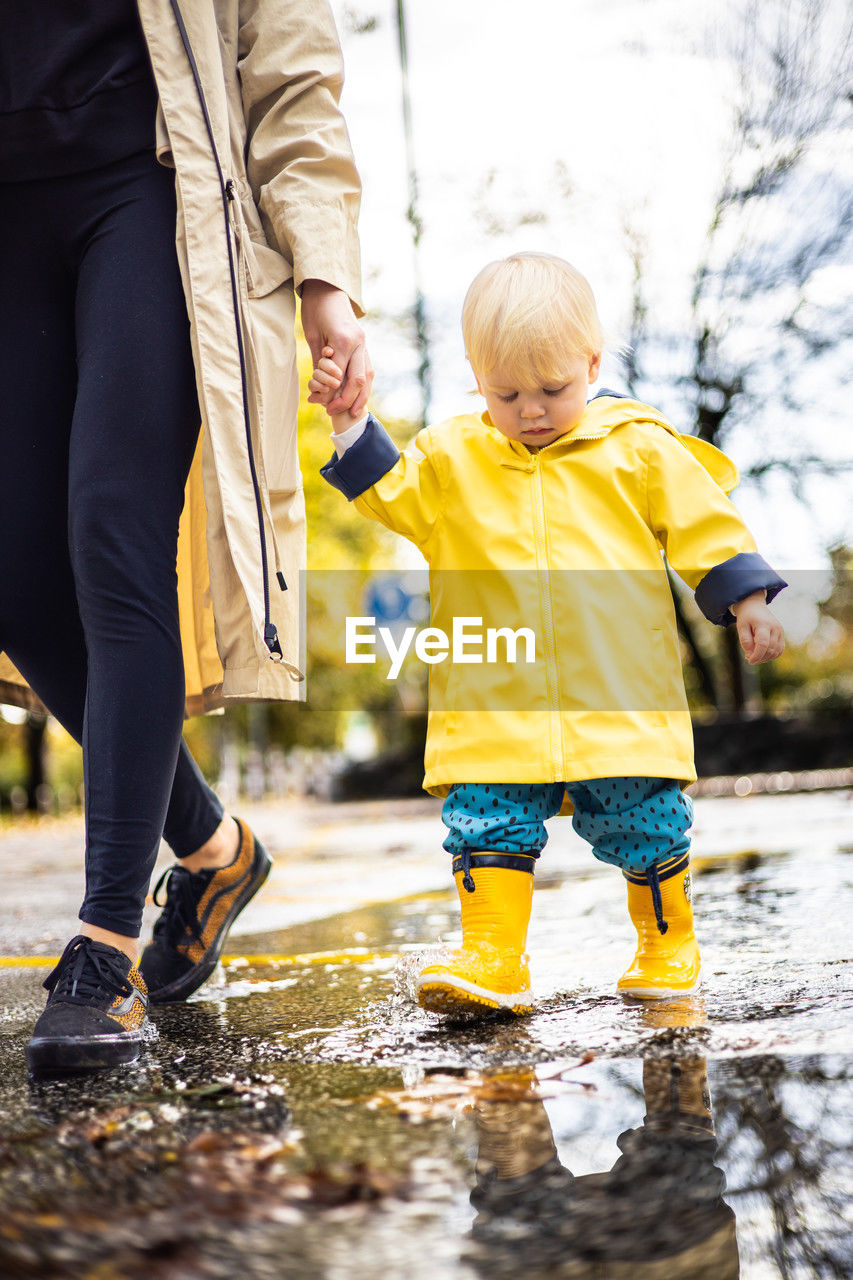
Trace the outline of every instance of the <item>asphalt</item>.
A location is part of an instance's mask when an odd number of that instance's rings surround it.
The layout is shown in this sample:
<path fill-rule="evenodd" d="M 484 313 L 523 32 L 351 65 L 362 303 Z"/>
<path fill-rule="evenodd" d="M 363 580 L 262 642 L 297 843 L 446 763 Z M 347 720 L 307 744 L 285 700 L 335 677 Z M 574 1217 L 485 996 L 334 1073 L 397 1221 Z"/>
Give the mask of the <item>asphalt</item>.
<path fill-rule="evenodd" d="M 226 961 L 188 1005 L 157 1010 L 154 1036 L 136 1067 L 99 1078 L 36 1084 L 26 1080 L 22 1046 L 44 1000 L 39 983 L 75 924 L 81 836 L 78 821 L 9 828 L 0 835 L 3 917 L 0 975 L 0 1276 L 100 1280 L 258 1278 L 448 1280 L 511 1276 L 628 1280 L 835 1277 L 853 1275 L 850 1047 L 853 793 L 699 799 L 694 842 L 697 928 L 704 953 L 704 987 L 698 996 L 651 1006 L 618 998 L 613 983 L 632 952 L 621 878 L 593 861 L 566 821 L 557 821 L 539 868 L 529 945 L 537 1009 L 530 1019 L 447 1024 L 420 1010 L 412 999 L 413 975 L 435 940 L 452 938 L 456 914 L 434 801 L 335 806 L 293 801 L 243 811 L 276 860 L 274 874 L 228 940 Z"/>

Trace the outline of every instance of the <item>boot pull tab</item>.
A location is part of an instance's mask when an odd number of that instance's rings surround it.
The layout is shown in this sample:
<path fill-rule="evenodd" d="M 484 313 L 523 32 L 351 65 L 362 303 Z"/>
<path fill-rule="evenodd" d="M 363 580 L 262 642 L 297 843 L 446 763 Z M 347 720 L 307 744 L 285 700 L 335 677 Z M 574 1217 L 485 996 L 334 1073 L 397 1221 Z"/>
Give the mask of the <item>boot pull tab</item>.
<path fill-rule="evenodd" d="M 646 872 L 646 876 L 651 892 L 656 921 L 659 932 L 663 935 L 668 931 L 668 923 L 663 919 L 662 901 L 657 867 L 653 864 Z"/>

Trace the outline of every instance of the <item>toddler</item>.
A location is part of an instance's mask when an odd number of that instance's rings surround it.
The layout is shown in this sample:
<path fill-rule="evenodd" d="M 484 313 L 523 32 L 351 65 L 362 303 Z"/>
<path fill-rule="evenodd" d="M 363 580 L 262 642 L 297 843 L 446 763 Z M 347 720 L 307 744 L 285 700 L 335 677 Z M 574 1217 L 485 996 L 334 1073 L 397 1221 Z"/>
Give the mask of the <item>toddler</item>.
<path fill-rule="evenodd" d="M 734 465 L 709 443 L 677 433 L 654 408 L 608 390 L 586 400 L 600 369 L 602 333 L 590 285 L 574 267 L 551 255 L 523 253 L 489 265 L 476 277 L 465 299 L 462 322 L 466 352 L 487 410 L 424 428 L 402 455 L 372 414 L 355 423 L 347 414 L 332 416 L 335 453 L 322 474 L 363 512 L 416 543 L 429 563 L 432 626 L 419 653 L 431 663 L 425 789 L 445 798 L 442 812 L 462 913 L 462 945 L 418 975 L 420 1005 L 441 1014 L 502 1009 L 521 1015 L 533 1007 L 525 949 L 535 862 L 546 842 L 545 820 L 563 811 L 599 859 L 621 868 L 627 883 L 628 910 L 639 938 L 635 959 L 616 985 L 624 995 L 657 1000 L 694 991 L 699 982 L 700 956 L 693 929 L 688 837 L 693 805 L 681 788 L 695 778 L 691 725 L 683 683 L 673 603 L 662 554 L 692 590 L 704 615 L 719 626 L 734 624 L 750 664 L 777 658 L 784 646 L 782 627 L 766 605 L 786 584 L 764 560 L 727 494 L 739 479 Z M 486 663 L 468 650 L 447 654 L 438 643 L 460 621 L 481 623 L 491 639 Z M 332 348 L 326 346 L 309 385 L 312 402 L 326 404 L 343 379 Z"/>

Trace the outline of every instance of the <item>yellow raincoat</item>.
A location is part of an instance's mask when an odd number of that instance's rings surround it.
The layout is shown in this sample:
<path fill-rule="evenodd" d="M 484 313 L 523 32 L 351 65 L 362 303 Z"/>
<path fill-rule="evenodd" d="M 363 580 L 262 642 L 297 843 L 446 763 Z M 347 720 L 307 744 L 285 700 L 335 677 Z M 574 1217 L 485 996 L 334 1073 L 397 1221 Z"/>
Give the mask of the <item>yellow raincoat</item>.
<path fill-rule="evenodd" d="M 737 484 L 738 471 L 728 458 L 708 443 L 678 434 L 654 408 L 608 393 L 590 402 L 580 423 L 570 433 L 536 453 L 504 437 L 485 415 L 465 415 L 422 431 L 395 464 L 370 487 L 351 489 L 358 509 L 417 544 L 430 565 L 431 625 L 451 637 L 454 618 L 467 617 L 466 659 L 431 664 L 425 789 L 443 796 L 454 782 L 542 783 L 614 776 L 659 776 L 695 780 L 691 723 L 684 689 L 674 611 L 662 551 L 677 574 L 693 589 L 715 568 L 740 555 L 763 566 L 750 533 L 726 494 Z M 535 661 L 526 661 L 525 645 L 519 640 L 514 660 L 504 638 L 493 641 L 493 662 L 486 661 L 488 628 L 529 629 L 535 635 Z M 348 492 L 330 473 L 354 464 L 354 447 L 323 470 L 330 482 Z M 726 598 L 723 608 L 746 592 Z"/>

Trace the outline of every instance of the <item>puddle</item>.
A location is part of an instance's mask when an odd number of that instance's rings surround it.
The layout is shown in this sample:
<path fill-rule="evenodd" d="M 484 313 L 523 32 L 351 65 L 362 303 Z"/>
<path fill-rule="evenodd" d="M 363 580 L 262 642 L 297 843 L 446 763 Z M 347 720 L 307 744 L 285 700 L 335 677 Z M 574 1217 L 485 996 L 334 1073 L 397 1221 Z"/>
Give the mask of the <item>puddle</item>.
<path fill-rule="evenodd" d="M 613 994 L 613 982 L 631 953 L 620 879 L 602 873 L 550 877 L 539 885 L 530 942 L 538 1009 L 530 1019 L 443 1024 L 412 1004 L 411 978 L 422 950 L 453 930 L 453 899 L 429 894 L 241 940 L 245 956 L 222 967 L 191 1003 L 155 1011 L 158 1035 L 128 1074 L 29 1086 L 23 1073 L 23 1043 L 42 1002 L 40 970 L 8 968 L 0 972 L 5 1010 L 0 1056 L 0 1276 L 29 1278 L 84 1277 L 88 1280 L 303 1280 L 476 1280 L 480 1277 L 665 1280 L 833 1280 L 853 1274 L 850 1228 L 851 1129 L 849 924 L 853 895 L 844 854 L 818 843 L 807 853 L 719 861 L 697 876 L 697 916 L 707 976 L 702 994 L 661 1005 L 628 1004 Z"/>

